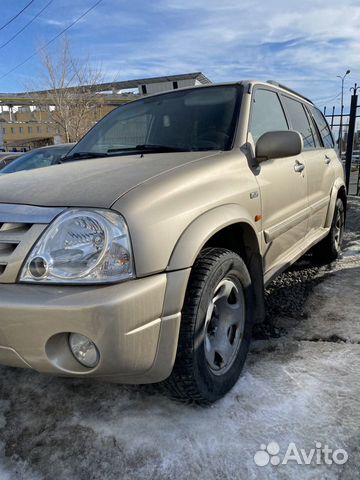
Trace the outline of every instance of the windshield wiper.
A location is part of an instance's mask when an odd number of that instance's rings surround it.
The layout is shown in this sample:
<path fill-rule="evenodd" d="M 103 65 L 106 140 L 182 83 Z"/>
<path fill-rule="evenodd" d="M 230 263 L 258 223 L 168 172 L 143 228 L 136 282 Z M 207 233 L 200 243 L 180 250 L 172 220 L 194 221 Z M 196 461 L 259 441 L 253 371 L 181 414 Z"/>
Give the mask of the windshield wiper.
<path fill-rule="evenodd" d="M 157 152 L 161 153 L 164 152 L 182 152 L 189 151 L 189 149 L 179 147 L 175 147 L 165 145 L 149 144 L 140 144 L 133 147 L 118 148 L 108 149 L 108 153 L 120 152 L 124 151 L 125 152 L 134 151 L 143 153 L 146 152 L 156 153 Z"/>
<path fill-rule="evenodd" d="M 107 157 L 112 156 L 111 154 L 119 153 L 123 152 L 124 154 L 129 153 L 147 153 L 145 152 L 153 153 L 160 152 L 158 153 L 167 152 L 182 152 L 190 150 L 178 147 L 174 147 L 163 145 L 144 144 L 142 145 L 137 145 L 133 147 L 116 148 L 108 149 L 107 152 L 102 153 L 100 152 L 76 152 L 67 156 L 65 156 L 59 160 L 59 163 L 65 163 L 69 161 L 74 161 L 78 160 L 96 158 Z"/>
<path fill-rule="evenodd" d="M 60 159 L 60 163 L 64 163 L 68 161 L 69 161 L 94 158 L 99 158 L 108 156 L 107 153 L 93 152 L 76 152 L 72 154 L 64 157 Z"/>

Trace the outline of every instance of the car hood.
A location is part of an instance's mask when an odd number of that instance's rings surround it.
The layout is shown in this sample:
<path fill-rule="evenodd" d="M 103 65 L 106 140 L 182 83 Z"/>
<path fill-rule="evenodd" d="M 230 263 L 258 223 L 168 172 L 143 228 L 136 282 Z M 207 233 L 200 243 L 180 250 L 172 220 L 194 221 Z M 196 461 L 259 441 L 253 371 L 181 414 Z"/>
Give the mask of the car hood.
<path fill-rule="evenodd" d="M 9 203 L 42 206 L 73 207 L 87 207 L 110 208 L 116 200 L 129 191 L 150 179 L 168 171 L 209 156 L 212 156 L 219 152 L 178 152 L 170 153 L 119 156 L 76 161 L 30 171 L 26 171 L 0 176 L 0 203 Z"/>

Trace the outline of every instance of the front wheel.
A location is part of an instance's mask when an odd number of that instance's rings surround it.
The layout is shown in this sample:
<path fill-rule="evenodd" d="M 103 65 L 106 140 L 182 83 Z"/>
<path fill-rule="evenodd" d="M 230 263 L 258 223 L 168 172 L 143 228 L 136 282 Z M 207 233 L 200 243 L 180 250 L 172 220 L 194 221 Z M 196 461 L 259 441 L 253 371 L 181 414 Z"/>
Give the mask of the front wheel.
<path fill-rule="evenodd" d="M 219 399 L 231 389 L 237 380 L 243 367 L 248 351 L 251 338 L 252 320 L 252 287 L 250 275 L 243 260 L 234 252 L 221 248 L 207 248 L 201 252 L 192 269 L 183 307 L 177 354 L 172 374 L 165 382 L 165 386 L 171 396 L 183 401 L 209 404 Z"/>

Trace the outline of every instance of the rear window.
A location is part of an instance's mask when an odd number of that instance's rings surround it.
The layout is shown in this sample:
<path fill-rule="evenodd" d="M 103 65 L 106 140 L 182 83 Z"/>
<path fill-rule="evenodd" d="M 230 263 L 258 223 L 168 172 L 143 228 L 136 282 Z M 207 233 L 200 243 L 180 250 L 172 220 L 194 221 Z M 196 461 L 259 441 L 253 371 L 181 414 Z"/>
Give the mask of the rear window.
<path fill-rule="evenodd" d="M 309 107 L 317 126 L 319 131 L 325 148 L 333 148 L 334 146 L 334 142 L 331 131 L 327 122 L 324 116 L 317 108 L 313 107 Z"/>

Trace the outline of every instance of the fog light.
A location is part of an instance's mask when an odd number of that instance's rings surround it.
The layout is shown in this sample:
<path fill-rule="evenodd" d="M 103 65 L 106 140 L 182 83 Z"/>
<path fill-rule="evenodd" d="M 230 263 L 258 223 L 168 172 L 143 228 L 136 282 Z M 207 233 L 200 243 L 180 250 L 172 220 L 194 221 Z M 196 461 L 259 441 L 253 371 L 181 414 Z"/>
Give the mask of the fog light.
<path fill-rule="evenodd" d="M 35 257 L 31 262 L 29 265 L 29 270 L 32 276 L 35 278 L 39 279 L 43 277 L 47 274 L 48 270 L 48 264 L 45 258 L 41 257 Z"/>
<path fill-rule="evenodd" d="M 83 335 L 76 333 L 70 333 L 69 338 L 69 343 L 71 351 L 75 358 L 84 366 L 90 368 L 94 368 L 98 364 L 100 355 L 96 346 L 90 339 Z"/>

